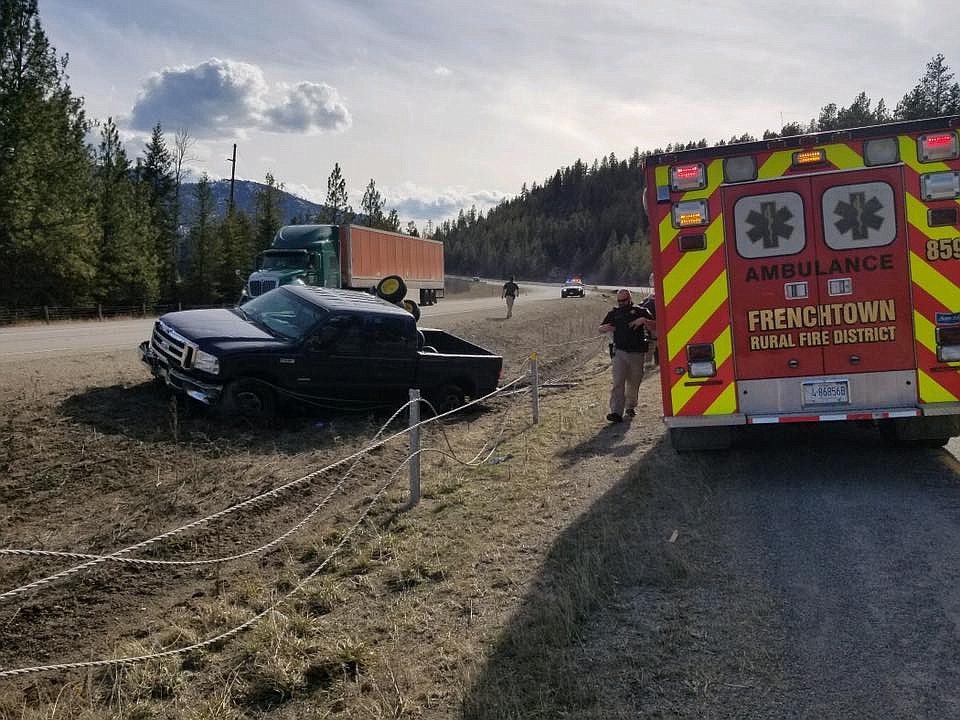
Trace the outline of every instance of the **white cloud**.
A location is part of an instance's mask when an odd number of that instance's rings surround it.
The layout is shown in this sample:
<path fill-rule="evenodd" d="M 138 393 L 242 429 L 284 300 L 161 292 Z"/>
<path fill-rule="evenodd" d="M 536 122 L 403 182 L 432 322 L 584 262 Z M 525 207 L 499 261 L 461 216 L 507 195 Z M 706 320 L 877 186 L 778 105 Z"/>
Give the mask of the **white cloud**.
<path fill-rule="evenodd" d="M 439 64 L 434 70 L 434 74 L 442 77 L 446 77 L 452 75 L 452 71 L 448 68 Z"/>
<path fill-rule="evenodd" d="M 352 121 L 350 113 L 339 97 L 337 90 L 324 83 L 302 82 L 286 90 L 284 98 L 276 105 L 265 110 L 264 115 L 267 122 L 263 128 L 276 132 L 295 132 L 312 133 L 324 131 L 341 131 L 349 127 Z"/>
<path fill-rule="evenodd" d="M 479 211 L 485 211 L 493 207 L 507 196 L 502 192 L 489 190 L 479 190 L 469 191 L 461 187 L 454 187 L 439 191 L 406 183 L 393 190 L 385 192 L 387 209 L 396 208 L 399 216 L 404 219 L 411 219 L 419 221 L 431 220 L 435 223 L 456 216 L 459 210 L 476 206 Z"/>
<path fill-rule="evenodd" d="M 281 94 L 279 101 L 270 101 L 271 90 L 259 66 L 227 59 L 212 58 L 196 65 L 167 68 L 152 75 L 142 84 L 128 121 L 131 128 L 147 131 L 159 122 L 164 128 L 186 128 L 194 137 L 209 137 L 227 134 L 240 134 L 248 130 L 264 130 L 277 133 L 313 133 L 344 130 L 351 125 L 350 112 L 340 99 L 336 89 L 324 83 L 302 82 L 292 86 L 280 85 L 277 89 Z"/>

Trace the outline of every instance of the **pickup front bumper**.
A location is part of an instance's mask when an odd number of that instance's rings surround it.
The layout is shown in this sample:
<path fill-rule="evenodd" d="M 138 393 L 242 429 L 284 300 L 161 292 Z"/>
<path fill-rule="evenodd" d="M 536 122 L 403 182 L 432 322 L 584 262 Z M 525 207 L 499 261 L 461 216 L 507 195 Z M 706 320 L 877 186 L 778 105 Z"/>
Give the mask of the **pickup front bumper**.
<path fill-rule="evenodd" d="M 223 390 L 223 385 L 204 383 L 191 377 L 181 370 L 171 367 L 165 358 L 157 354 L 151 346 L 149 341 L 143 341 L 139 347 L 142 361 L 150 368 L 152 374 L 174 390 L 207 405 L 214 405 L 219 399 Z"/>

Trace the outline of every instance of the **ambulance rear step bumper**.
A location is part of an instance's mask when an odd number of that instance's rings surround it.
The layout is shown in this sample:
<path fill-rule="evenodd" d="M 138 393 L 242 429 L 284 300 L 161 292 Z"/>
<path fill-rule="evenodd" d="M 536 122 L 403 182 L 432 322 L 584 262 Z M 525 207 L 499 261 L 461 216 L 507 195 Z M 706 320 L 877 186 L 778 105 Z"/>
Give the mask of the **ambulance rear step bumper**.
<path fill-rule="evenodd" d="M 920 409 L 899 407 L 878 409 L 868 411 L 860 410 L 846 412 L 796 413 L 747 415 L 739 414 L 708 416 L 683 416 L 665 417 L 664 422 L 668 428 L 680 428 L 733 426 L 786 423 L 843 421 L 869 421 L 922 416 Z"/>

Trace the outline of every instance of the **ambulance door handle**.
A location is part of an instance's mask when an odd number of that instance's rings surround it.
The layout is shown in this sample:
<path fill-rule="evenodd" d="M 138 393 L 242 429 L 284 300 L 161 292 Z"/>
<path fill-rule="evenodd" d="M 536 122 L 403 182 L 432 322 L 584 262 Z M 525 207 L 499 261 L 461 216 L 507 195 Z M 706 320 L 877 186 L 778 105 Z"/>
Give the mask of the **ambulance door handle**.
<path fill-rule="evenodd" d="M 795 368 L 799 367 L 799 361 L 796 359 L 790 359 L 788 362 L 788 366 L 791 368 Z"/>
<path fill-rule="evenodd" d="M 859 364 L 861 362 L 861 358 L 857 355 L 850 355 L 849 360 L 850 364 L 855 365 Z"/>

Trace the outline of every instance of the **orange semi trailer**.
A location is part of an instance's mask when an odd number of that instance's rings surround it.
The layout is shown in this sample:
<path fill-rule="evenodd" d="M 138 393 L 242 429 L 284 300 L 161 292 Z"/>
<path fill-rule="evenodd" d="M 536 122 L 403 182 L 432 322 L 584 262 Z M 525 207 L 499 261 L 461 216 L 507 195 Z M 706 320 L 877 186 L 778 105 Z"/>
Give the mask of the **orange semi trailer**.
<path fill-rule="evenodd" d="M 249 277 L 245 290 L 247 297 L 255 297 L 280 285 L 297 284 L 364 290 L 372 290 L 385 277 L 395 275 L 401 276 L 408 288 L 419 290 L 419 304 L 431 305 L 444 295 L 444 256 L 442 242 L 358 225 L 292 225 L 280 228 L 270 248 L 257 257 L 257 268 Z"/>

